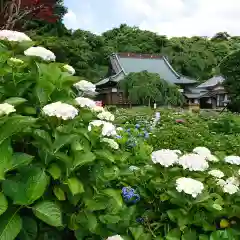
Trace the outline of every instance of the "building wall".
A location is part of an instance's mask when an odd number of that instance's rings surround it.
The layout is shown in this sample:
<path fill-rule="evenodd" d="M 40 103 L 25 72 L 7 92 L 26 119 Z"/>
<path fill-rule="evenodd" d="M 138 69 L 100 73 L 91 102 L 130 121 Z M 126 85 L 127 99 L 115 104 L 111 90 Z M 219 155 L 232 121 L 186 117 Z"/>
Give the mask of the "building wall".
<path fill-rule="evenodd" d="M 109 87 L 110 88 L 104 89 L 99 91 L 98 99 L 96 100 L 102 100 L 104 105 L 121 105 L 128 104 L 128 101 L 126 97 L 124 96 L 123 91 L 120 90 L 115 88 Z"/>

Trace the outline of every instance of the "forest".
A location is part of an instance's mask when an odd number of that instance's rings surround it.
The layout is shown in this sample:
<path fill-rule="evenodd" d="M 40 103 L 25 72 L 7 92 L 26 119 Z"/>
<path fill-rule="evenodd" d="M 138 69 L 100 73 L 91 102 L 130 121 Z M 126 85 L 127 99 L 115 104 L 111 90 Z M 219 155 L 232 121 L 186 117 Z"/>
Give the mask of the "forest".
<path fill-rule="evenodd" d="M 161 54 L 167 57 L 177 72 L 183 75 L 191 77 L 201 82 L 204 81 L 214 75 L 219 73 L 219 66 L 223 58 L 233 51 L 237 50 L 240 42 L 240 37 L 236 36 L 230 36 L 224 32 L 217 33 L 211 38 L 196 36 L 190 38 L 182 37 L 166 38 L 168 37 L 153 32 L 140 30 L 138 27 L 134 27 L 122 24 L 118 27 L 105 32 L 100 35 L 96 35 L 90 32 L 79 29 L 75 31 L 67 30 L 61 22 L 51 24 L 39 28 L 35 31 L 31 30 L 28 34 L 39 43 L 47 47 L 56 53 L 58 61 L 67 62 L 75 68 L 78 75 L 84 77 L 90 81 L 96 82 L 107 74 L 108 62 L 108 57 L 110 53 L 117 52 L 150 53 Z"/>
<path fill-rule="evenodd" d="M 76 73 L 90 81 L 95 82 L 104 77 L 107 72 L 108 64 L 108 55 L 114 52 L 121 52 L 146 53 L 150 54 L 154 53 L 166 56 L 177 72 L 181 74 L 195 79 L 201 82 L 209 78 L 215 74 L 219 74 L 219 67 L 223 58 L 239 48 L 240 36 L 231 36 L 226 32 L 220 32 L 211 37 L 200 36 L 186 37 L 177 37 L 169 38 L 163 35 L 149 31 L 144 31 L 135 26 L 129 26 L 125 24 L 102 33 L 101 35 L 96 35 L 88 31 L 79 29 L 74 31 L 67 29 L 63 23 L 63 17 L 67 10 L 62 0 L 53 0 L 49 1 L 41 0 L 27 0 L 23 1 L 17 0 L 24 6 L 30 6 L 33 10 L 30 14 L 26 14 L 30 10 L 23 9 L 23 15 L 20 10 L 15 20 L 13 17 L 13 22 L 16 23 L 12 28 L 14 30 L 20 30 L 26 32 L 39 45 L 43 45 L 56 53 L 57 61 L 66 62 L 71 65 L 76 69 Z M 3 19 L 0 13 L 0 21 L 8 23 L 9 19 Z M 6 24 L 1 24 L 0 27 L 6 30 Z M 12 2 L 6 0 L 2 2 Z"/>

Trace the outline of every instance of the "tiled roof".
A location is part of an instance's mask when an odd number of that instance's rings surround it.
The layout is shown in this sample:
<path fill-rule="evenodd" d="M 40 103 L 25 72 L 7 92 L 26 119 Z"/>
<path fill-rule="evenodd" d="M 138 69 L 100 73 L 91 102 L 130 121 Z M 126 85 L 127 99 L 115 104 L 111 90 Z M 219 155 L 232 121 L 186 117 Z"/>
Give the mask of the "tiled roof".
<path fill-rule="evenodd" d="M 199 88 L 204 88 L 213 87 L 218 84 L 221 84 L 225 79 L 221 76 L 215 76 L 211 78 L 210 79 L 196 87 Z"/>
<path fill-rule="evenodd" d="M 191 80 L 186 77 L 181 77 L 172 67 L 164 56 L 144 54 L 124 54 L 120 53 L 122 54 L 117 54 L 118 60 L 124 72 L 127 74 L 132 72 L 136 72 L 147 71 L 151 73 L 155 73 L 159 74 L 160 78 L 161 78 L 170 83 L 177 84 L 182 84 L 193 83 L 196 81 L 192 80 Z"/>
<path fill-rule="evenodd" d="M 128 74 L 132 72 L 136 72 L 135 73 L 143 71 L 147 71 L 151 73 L 155 73 L 159 75 L 163 79 L 169 83 L 176 84 L 192 84 L 196 82 L 196 81 L 187 77 L 179 75 L 173 68 L 166 58 L 166 57 L 160 55 L 154 54 L 146 54 L 124 53 L 119 53 L 115 54 L 111 54 L 110 59 L 111 64 L 116 74 L 108 78 L 102 80 L 95 85 L 102 85 L 108 82 L 108 81 L 112 81 L 117 82 L 121 80 Z"/>

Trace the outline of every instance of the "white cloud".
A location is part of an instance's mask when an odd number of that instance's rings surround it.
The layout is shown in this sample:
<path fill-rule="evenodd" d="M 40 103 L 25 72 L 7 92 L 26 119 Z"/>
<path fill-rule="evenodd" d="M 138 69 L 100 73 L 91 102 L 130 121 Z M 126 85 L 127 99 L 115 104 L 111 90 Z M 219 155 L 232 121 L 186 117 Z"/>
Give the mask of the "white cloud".
<path fill-rule="evenodd" d="M 83 6 L 82 4 L 83 9 L 78 9 L 77 5 L 76 7 L 77 8 L 73 10 L 70 8 L 68 9 L 68 13 L 65 14 L 63 21 L 65 25 L 68 29 L 72 29 L 75 30 L 80 28 L 83 29 L 90 30 L 94 28 L 94 21 L 93 12 L 90 4 L 86 3 Z"/>
<path fill-rule="evenodd" d="M 125 14 L 126 18 L 138 24 L 138 26 L 142 29 L 150 30 L 168 36 L 190 36 L 195 35 L 208 36 L 212 36 L 216 33 L 222 31 L 226 31 L 231 35 L 240 35 L 240 0 L 166 0 L 168 1 L 160 0 L 119 0 L 119 4 L 121 4 L 121 8 L 119 7 L 120 11 Z"/>
<path fill-rule="evenodd" d="M 70 8 L 67 13 L 65 15 L 63 20 L 66 27 L 72 29 L 76 30 L 78 27 L 78 22 L 76 14 L 75 14 Z"/>

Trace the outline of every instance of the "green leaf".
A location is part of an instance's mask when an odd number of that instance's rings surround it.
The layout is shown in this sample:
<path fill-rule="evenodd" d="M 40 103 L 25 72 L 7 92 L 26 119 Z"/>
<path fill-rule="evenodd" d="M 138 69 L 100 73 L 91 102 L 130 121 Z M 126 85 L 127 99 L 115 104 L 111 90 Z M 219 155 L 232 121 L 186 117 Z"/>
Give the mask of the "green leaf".
<path fill-rule="evenodd" d="M 89 211 L 97 211 L 106 209 L 108 204 L 105 198 L 97 197 L 96 198 L 90 199 L 85 199 L 85 201 L 84 201 L 86 206 Z"/>
<path fill-rule="evenodd" d="M 29 155 L 25 153 L 20 153 L 21 152 L 17 153 L 14 153 L 12 157 L 12 163 L 11 170 L 27 165 L 31 163 L 34 157 L 34 156 Z"/>
<path fill-rule="evenodd" d="M 77 152 L 74 155 L 74 159 L 73 166 L 74 170 L 75 168 L 83 166 L 83 165 L 91 163 L 95 161 L 96 157 L 92 152 L 82 153 L 84 152 Z"/>
<path fill-rule="evenodd" d="M 89 231 L 94 233 L 96 229 L 98 224 L 96 216 L 93 213 L 89 212 L 82 212 L 78 214 L 76 219 L 79 224 L 85 229 L 89 230 Z"/>
<path fill-rule="evenodd" d="M 60 178 L 61 176 L 61 169 L 56 163 L 52 163 L 47 170 L 53 178 L 55 180 Z"/>
<path fill-rule="evenodd" d="M 166 240 L 180 240 L 181 238 L 181 233 L 179 229 L 175 228 L 176 229 L 171 229 L 173 230 L 169 231 L 166 237 Z"/>
<path fill-rule="evenodd" d="M 4 194 L 13 200 L 13 204 L 22 205 L 28 205 L 28 200 L 26 194 L 25 186 L 24 183 L 18 181 L 18 178 L 14 178 L 12 179 L 8 179 L 3 182 L 2 186 Z"/>
<path fill-rule="evenodd" d="M 61 136 L 57 136 L 52 146 L 53 151 L 54 153 L 58 152 L 59 149 L 66 145 L 71 143 L 73 140 L 77 138 L 77 136 L 76 135 L 72 135 L 68 134 L 70 135 Z"/>
<path fill-rule="evenodd" d="M 119 190 L 111 189 L 106 189 L 102 191 L 104 192 L 103 193 L 108 196 L 114 201 L 114 205 L 111 207 L 115 208 L 111 210 L 115 210 L 114 209 L 117 211 L 123 207 L 123 202 L 121 194 Z"/>
<path fill-rule="evenodd" d="M 22 219 L 22 229 L 19 235 L 18 236 L 19 240 L 35 240 L 37 237 L 38 230 L 36 221 L 33 219 L 29 217 L 25 217 L 25 215 Z"/>
<path fill-rule="evenodd" d="M 8 203 L 7 199 L 3 193 L 1 191 L 0 194 L 0 215 L 1 215 L 6 211 L 8 207 Z"/>
<path fill-rule="evenodd" d="M 102 223 L 107 224 L 115 224 L 119 222 L 120 220 L 121 222 L 121 217 L 117 215 L 113 215 L 107 214 L 108 215 L 103 215 L 99 216 L 99 219 Z"/>
<path fill-rule="evenodd" d="M 26 193 L 28 200 L 28 201 L 30 204 L 32 203 L 41 197 L 44 193 L 47 187 L 49 182 L 49 178 L 46 174 L 44 170 L 40 168 L 31 168 L 31 169 L 27 177 L 28 178 L 26 184 L 25 183 L 26 189 Z"/>
<path fill-rule="evenodd" d="M 33 134 L 33 135 L 36 139 L 36 140 L 41 142 L 41 145 L 42 143 L 45 147 L 49 148 L 52 147 L 52 141 L 50 136 L 49 133 L 43 130 L 39 129 L 38 129 L 34 131 Z"/>
<path fill-rule="evenodd" d="M 38 218 L 49 225 L 56 227 L 62 226 L 62 215 L 61 210 L 58 205 L 50 201 L 42 201 L 33 206 L 33 212 L 37 218 Z"/>
<path fill-rule="evenodd" d="M 7 99 L 3 102 L 5 103 L 12 104 L 10 105 L 16 106 L 20 105 L 28 101 L 24 98 L 18 97 L 12 97 Z"/>
<path fill-rule="evenodd" d="M 68 185 L 73 195 L 79 194 L 84 192 L 84 187 L 82 183 L 83 182 L 80 182 L 77 178 L 73 177 L 73 178 L 68 179 Z"/>
<path fill-rule="evenodd" d="M 115 160 L 115 158 L 113 154 L 108 150 L 98 150 L 96 151 L 95 152 L 96 156 L 98 156 L 96 157 L 103 160 L 107 160 L 105 161 L 109 162 L 113 163 Z"/>
<path fill-rule="evenodd" d="M 18 212 L 14 212 L 6 211 L 0 218 L 0 240 L 14 240 L 17 236 L 19 233 L 22 227 L 22 220 L 18 214 L 16 213 Z"/>
<path fill-rule="evenodd" d="M 144 228 L 141 226 L 137 227 L 133 227 L 135 228 L 131 227 L 129 228 L 134 238 L 134 240 L 139 240 L 144 233 Z"/>
<path fill-rule="evenodd" d="M 79 224 L 77 222 L 77 215 L 75 213 L 71 214 L 71 215 L 68 222 L 68 228 L 72 230 L 78 230 L 79 228 Z"/>
<path fill-rule="evenodd" d="M 182 237 L 182 240 L 197 240 L 197 238 L 196 231 L 192 231 L 192 229 L 190 232 L 190 230 L 186 232 L 184 230 L 184 233 Z"/>
<path fill-rule="evenodd" d="M 55 195 L 58 199 L 59 201 L 63 201 L 66 200 L 65 194 L 63 190 L 59 187 L 55 186 L 53 190 L 53 191 Z"/>
<path fill-rule="evenodd" d="M 202 235 L 204 234 L 200 235 L 199 236 L 199 240 L 209 240 L 209 237 L 206 235 Z"/>
<path fill-rule="evenodd" d="M 21 116 L 10 116 L 12 117 L 8 117 L 8 119 L 0 128 L 0 144 L 5 140 L 10 137 L 17 133 L 18 133 L 24 130 L 25 128 L 30 127 L 35 123 L 37 119 L 31 117 Z"/>
<path fill-rule="evenodd" d="M 10 146 L 10 141 L 6 140 L 0 144 L 0 180 L 4 180 L 5 178 L 5 174 L 10 168 L 11 170 L 11 164 L 12 166 L 11 159 L 13 150 L 12 149 L 11 144 Z"/>
<path fill-rule="evenodd" d="M 31 166 L 21 170 L 21 175 L 14 176 L 10 179 L 5 180 L 3 183 L 3 190 L 6 196 L 10 197 L 13 200 L 14 204 L 24 205 L 28 205 L 31 204 L 38 199 L 43 195 L 47 187 L 49 180 L 48 182 L 48 177 L 45 173 L 43 169 L 34 167 Z"/>
<path fill-rule="evenodd" d="M 23 107 L 23 112 L 28 115 L 33 115 L 37 114 L 36 108 L 27 106 Z"/>

